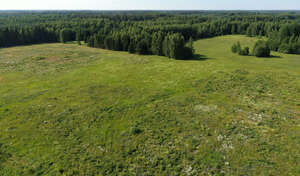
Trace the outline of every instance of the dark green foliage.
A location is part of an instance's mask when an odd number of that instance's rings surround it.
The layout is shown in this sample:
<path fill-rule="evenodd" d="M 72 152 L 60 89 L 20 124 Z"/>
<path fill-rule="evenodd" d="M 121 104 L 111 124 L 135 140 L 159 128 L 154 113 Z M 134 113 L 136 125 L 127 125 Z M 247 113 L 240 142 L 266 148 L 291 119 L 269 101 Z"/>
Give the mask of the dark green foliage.
<path fill-rule="evenodd" d="M 194 47 L 194 43 L 193 38 L 190 38 L 188 42 L 186 47 L 190 49 L 193 54 L 195 51 Z"/>
<path fill-rule="evenodd" d="M 90 47 L 94 47 L 95 46 L 94 41 L 95 41 L 95 37 L 92 37 L 88 39 L 88 41 L 87 45 Z"/>
<path fill-rule="evenodd" d="M 74 32 L 70 29 L 62 29 L 60 32 L 59 38 L 60 36 L 60 42 L 63 43 L 70 41 L 74 41 L 76 37 Z"/>
<path fill-rule="evenodd" d="M 0 47 L 5 47 L 41 43 L 76 41 L 79 45 L 83 40 L 91 47 L 104 48 L 119 51 L 129 51 L 134 54 L 143 45 L 143 50 L 148 50 L 139 52 L 148 54 L 163 55 L 171 57 L 171 53 L 168 53 L 168 49 L 164 45 L 165 37 L 169 34 L 179 34 L 183 36 L 185 42 L 188 42 L 190 38 L 197 39 L 232 34 L 245 34 L 249 36 L 265 36 L 269 38 L 268 45 L 270 49 L 276 51 L 280 48 L 282 52 L 300 54 L 299 30 L 299 23 L 300 15 L 296 14 L 292 15 L 278 12 L 266 13 L 262 12 L 258 14 L 251 12 L 246 12 L 242 15 L 238 13 L 228 12 L 174 12 L 170 13 L 160 12 L 95 12 L 79 12 L 60 12 L 26 13 L 4 12 L 0 12 Z M 181 58 L 188 57 L 194 52 L 189 50 L 190 45 L 175 54 Z M 241 50 L 233 49 L 233 52 L 237 53 Z M 184 49 L 187 54 L 182 54 Z M 279 46 L 284 43 L 289 45 L 285 45 Z M 132 39 L 135 42 L 131 43 Z M 139 42 L 144 39 L 142 43 Z"/>
<path fill-rule="evenodd" d="M 266 29 L 265 28 L 270 26 L 267 26 L 263 23 L 259 22 L 257 23 L 251 23 L 249 27 L 247 28 L 246 35 L 250 37 L 258 36 L 262 36 L 265 35 L 266 31 Z"/>
<path fill-rule="evenodd" d="M 148 54 L 149 53 L 148 44 L 147 46 L 147 41 L 144 39 L 142 40 L 137 43 L 136 50 L 137 53 L 143 55 L 144 54 Z"/>
<path fill-rule="evenodd" d="M 253 49 L 253 55 L 257 57 L 269 57 L 270 55 L 270 50 L 266 42 L 262 40 L 260 40 L 256 42 Z"/>
<path fill-rule="evenodd" d="M 280 38 L 278 37 L 279 33 L 278 31 L 273 31 L 275 32 L 272 32 L 268 39 L 267 44 L 271 50 L 275 51 L 279 51 L 278 50 L 281 44 Z"/>
<path fill-rule="evenodd" d="M 19 45 L 26 45 L 33 44 L 46 43 L 57 42 L 58 40 L 58 36 L 54 30 L 40 26 L 35 26 L 31 28 L 20 28 L 22 29 L 14 28 L 0 28 L 0 47 L 7 47 Z"/>
<path fill-rule="evenodd" d="M 187 59 L 192 59 L 194 56 L 195 51 L 193 43 L 193 39 L 191 37 L 184 48 L 183 53 L 184 55 L 182 59 L 189 60 Z"/>
<path fill-rule="evenodd" d="M 270 36 L 268 40 L 268 45 L 270 48 L 272 50 L 284 53 L 295 54 L 300 54 L 300 44 L 299 40 L 300 36 L 300 24 L 298 23 L 294 23 L 292 24 L 288 24 L 282 25 L 280 29 L 273 32 Z"/>
<path fill-rule="evenodd" d="M 152 37 L 152 48 L 151 46 L 152 52 L 153 54 L 161 56 L 163 55 L 163 48 L 164 34 L 161 32 L 155 32 Z"/>
<path fill-rule="evenodd" d="M 247 47 L 243 48 L 240 43 L 241 42 L 237 42 L 236 44 L 235 42 L 231 48 L 231 51 L 234 53 L 239 53 L 237 54 L 245 56 L 249 55 L 249 47 Z"/>
<path fill-rule="evenodd" d="M 131 41 L 128 48 L 128 52 L 131 53 L 135 53 L 135 46 L 133 42 L 134 41 Z"/>
<path fill-rule="evenodd" d="M 169 38 L 168 42 L 169 48 L 169 57 L 177 59 L 183 59 L 184 55 L 184 51 L 185 43 L 184 38 L 181 34 L 177 33 L 175 34 L 173 34 L 168 36 Z"/>
<path fill-rule="evenodd" d="M 237 53 L 239 53 L 240 52 L 242 48 L 240 42 L 237 42 L 236 47 Z"/>
<path fill-rule="evenodd" d="M 121 34 L 121 38 L 122 50 L 124 51 L 128 51 L 130 43 L 130 38 L 127 34 L 123 34 L 122 36 Z"/>
<path fill-rule="evenodd" d="M 285 53 L 291 53 L 292 51 L 292 50 L 289 44 L 285 43 L 283 43 L 279 45 L 278 52 Z"/>
<path fill-rule="evenodd" d="M 113 38 L 112 36 L 107 36 L 106 38 L 105 36 L 104 42 L 104 46 L 106 49 L 113 50 L 114 47 Z"/>
<path fill-rule="evenodd" d="M 300 54 L 300 46 L 299 44 L 294 42 L 289 42 L 291 43 L 284 43 L 280 44 L 279 49 L 278 47 L 278 52 L 280 52 L 290 54 Z"/>
<path fill-rule="evenodd" d="M 81 45 L 81 40 L 82 40 L 80 35 L 80 31 L 77 31 L 76 34 L 76 40 L 78 45 Z"/>
<path fill-rule="evenodd" d="M 239 53 L 241 50 L 241 46 L 240 42 L 237 42 L 236 44 L 235 42 L 231 48 L 232 52 L 235 53 Z"/>
<path fill-rule="evenodd" d="M 246 47 L 244 48 L 239 51 L 239 55 L 248 56 L 249 54 L 249 47 Z"/>
<path fill-rule="evenodd" d="M 183 35 L 182 35 L 178 33 L 174 34 L 168 34 L 165 38 L 163 42 L 163 54 L 168 57 L 170 58 L 181 59 L 190 59 L 193 55 L 194 51 L 192 42 L 191 40 L 189 41 L 187 46 L 185 46 L 185 41 Z"/>
<path fill-rule="evenodd" d="M 238 44 L 234 43 L 231 48 L 231 50 L 233 53 L 237 53 L 238 52 L 237 45 Z"/>

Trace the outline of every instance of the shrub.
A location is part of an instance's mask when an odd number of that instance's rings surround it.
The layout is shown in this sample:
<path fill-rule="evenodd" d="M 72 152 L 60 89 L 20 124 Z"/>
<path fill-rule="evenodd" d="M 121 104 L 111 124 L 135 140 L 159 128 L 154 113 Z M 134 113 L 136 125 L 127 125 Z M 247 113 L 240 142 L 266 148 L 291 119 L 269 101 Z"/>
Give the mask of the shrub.
<path fill-rule="evenodd" d="M 237 45 L 236 46 L 235 42 L 231 48 L 231 50 L 233 53 L 237 53 Z"/>
<path fill-rule="evenodd" d="M 248 56 L 249 54 L 249 47 L 246 47 L 244 48 L 239 51 L 239 55 L 241 55 Z"/>
<path fill-rule="evenodd" d="M 241 42 L 236 42 L 238 43 L 234 43 L 231 49 L 233 53 L 238 53 L 240 55 L 246 55 L 244 56 L 249 55 L 249 47 L 242 48 L 241 44 L 239 43 Z"/>
<path fill-rule="evenodd" d="M 143 132 L 142 129 L 141 129 L 137 126 L 133 126 L 132 128 L 131 126 L 130 133 L 133 135 L 137 135 Z"/>
<path fill-rule="evenodd" d="M 253 55 L 257 57 L 269 57 L 270 55 L 270 49 L 265 41 L 261 40 L 260 40 L 256 42 L 253 49 Z"/>
<path fill-rule="evenodd" d="M 240 42 L 238 42 L 234 44 L 233 45 L 231 49 L 233 53 L 239 53 L 241 51 L 241 47 Z"/>

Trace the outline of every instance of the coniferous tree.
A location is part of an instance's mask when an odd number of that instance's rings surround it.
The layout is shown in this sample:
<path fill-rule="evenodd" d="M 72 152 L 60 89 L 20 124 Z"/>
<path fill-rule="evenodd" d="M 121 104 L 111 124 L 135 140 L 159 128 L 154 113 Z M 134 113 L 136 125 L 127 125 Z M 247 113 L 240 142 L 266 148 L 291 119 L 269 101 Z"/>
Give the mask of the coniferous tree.
<path fill-rule="evenodd" d="M 81 35 L 80 37 L 81 33 L 82 32 L 78 31 L 76 33 L 76 40 L 78 45 L 81 45 Z"/>
<path fill-rule="evenodd" d="M 164 41 L 163 33 L 161 32 L 157 32 L 153 34 L 152 41 L 152 47 L 151 45 L 152 52 L 153 54 L 161 56 L 162 54 L 163 56 L 163 39 Z"/>
<path fill-rule="evenodd" d="M 237 53 L 238 52 L 237 48 L 237 44 L 235 43 L 234 43 L 231 48 L 231 50 L 233 53 Z"/>
<path fill-rule="evenodd" d="M 136 50 L 137 53 L 142 55 L 143 54 L 148 54 L 148 50 L 147 41 L 144 39 L 142 40 L 137 43 Z"/>
<path fill-rule="evenodd" d="M 131 40 L 128 48 L 128 52 L 131 53 L 135 53 L 135 45 L 133 40 Z"/>
<path fill-rule="evenodd" d="M 65 43 L 69 41 L 71 41 L 75 39 L 74 36 L 74 34 L 72 30 L 64 28 L 64 30 L 63 28 L 60 32 L 60 42 Z"/>
<path fill-rule="evenodd" d="M 241 50 L 242 49 L 241 46 L 240 42 L 237 42 L 236 47 L 236 53 L 239 53 Z"/>
<path fill-rule="evenodd" d="M 170 58 L 171 57 L 170 52 L 170 34 L 169 34 L 164 38 L 163 45 L 163 55 L 169 57 Z"/>

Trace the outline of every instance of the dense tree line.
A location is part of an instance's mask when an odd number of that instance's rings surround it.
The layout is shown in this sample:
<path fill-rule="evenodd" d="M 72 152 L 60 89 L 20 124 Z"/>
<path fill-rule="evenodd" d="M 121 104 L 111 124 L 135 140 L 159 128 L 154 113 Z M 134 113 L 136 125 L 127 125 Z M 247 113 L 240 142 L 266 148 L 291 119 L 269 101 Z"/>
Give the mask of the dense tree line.
<path fill-rule="evenodd" d="M 197 39 L 232 34 L 241 34 L 251 36 L 264 36 L 269 38 L 267 45 L 272 50 L 287 53 L 300 53 L 299 25 L 300 17 L 300 13 L 281 12 L 271 11 L 267 12 L 261 11 L 254 12 L 240 11 L 220 11 L 216 12 L 196 11 L 135 11 L 131 12 L 121 11 L 108 11 L 104 12 L 98 11 L 44 11 L 40 12 L 30 11 L 28 12 L 16 11 L 0 13 L 0 47 L 6 47 L 31 44 L 57 42 L 65 42 L 77 40 L 80 45 L 82 40 L 92 47 L 102 48 L 119 51 L 127 51 L 131 53 L 161 55 L 176 58 L 183 58 L 190 57 L 193 52 L 191 39 Z M 245 47 L 243 54 L 247 53 Z"/>
<path fill-rule="evenodd" d="M 188 59 L 192 57 L 194 52 L 192 43 L 192 39 L 187 41 L 184 36 L 180 33 L 168 33 L 160 31 L 151 33 L 144 30 L 138 30 L 132 29 L 127 31 L 123 30 L 119 32 L 113 32 L 109 34 L 105 34 L 101 32 L 90 37 L 88 41 L 88 46 L 92 47 L 101 48 L 118 51 L 127 51 L 131 53 L 146 54 L 153 54 L 161 56 L 166 56 L 171 58 L 180 59 Z"/>
<path fill-rule="evenodd" d="M 34 26 L 36 27 L 26 28 L 0 28 L 0 47 L 7 47 L 21 45 L 33 44 L 44 43 L 57 42 L 57 36 L 56 31 L 42 27 L 38 26 Z"/>
<path fill-rule="evenodd" d="M 278 30 L 273 31 L 268 40 L 268 44 L 271 50 L 272 50 L 284 53 L 296 54 L 300 54 L 300 24 L 298 23 L 295 23 L 291 24 L 286 24 L 284 25 Z"/>

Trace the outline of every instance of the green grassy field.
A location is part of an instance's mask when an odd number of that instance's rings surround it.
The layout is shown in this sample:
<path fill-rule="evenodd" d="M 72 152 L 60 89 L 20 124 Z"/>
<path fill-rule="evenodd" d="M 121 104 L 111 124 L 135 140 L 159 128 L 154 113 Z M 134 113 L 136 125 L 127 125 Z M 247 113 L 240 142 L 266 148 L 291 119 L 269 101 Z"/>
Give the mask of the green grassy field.
<path fill-rule="evenodd" d="M 272 53 L 273 58 L 257 58 L 250 56 L 241 56 L 231 53 L 230 48 L 234 42 L 240 41 L 243 46 L 252 46 L 257 39 L 240 36 L 223 36 L 194 42 L 198 58 L 194 60 L 182 61 L 156 56 L 142 56 L 119 52 L 90 48 L 73 44 L 48 44 L 0 49 L 0 175 L 107 175 L 280 175 L 300 175 L 300 56 Z"/>

